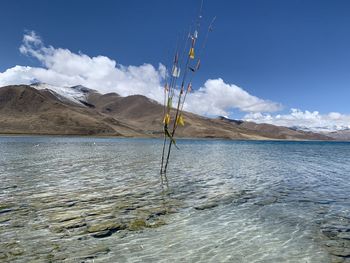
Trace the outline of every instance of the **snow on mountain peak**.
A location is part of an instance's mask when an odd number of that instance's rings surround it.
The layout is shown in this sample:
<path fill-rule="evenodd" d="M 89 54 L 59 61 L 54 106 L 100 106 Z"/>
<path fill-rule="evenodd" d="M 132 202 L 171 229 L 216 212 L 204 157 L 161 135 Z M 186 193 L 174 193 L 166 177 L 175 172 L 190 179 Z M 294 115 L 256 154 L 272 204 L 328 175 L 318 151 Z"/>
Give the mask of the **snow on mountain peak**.
<path fill-rule="evenodd" d="M 310 132 L 323 133 L 333 132 L 340 131 L 350 130 L 350 126 L 348 125 L 333 125 L 315 126 L 308 127 L 306 126 L 299 126 L 293 125 L 295 126 L 288 127 L 294 130 L 298 130 Z"/>
<path fill-rule="evenodd" d="M 65 100 L 75 103 L 81 106 L 83 105 L 85 106 L 87 102 L 87 96 L 89 92 L 95 92 L 95 90 L 92 90 L 85 87 L 81 85 L 79 85 L 71 87 L 61 87 L 48 84 L 44 83 L 37 82 L 30 85 L 32 87 L 39 90 L 47 90 L 49 91 L 59 99 L 62 101 Z"/>

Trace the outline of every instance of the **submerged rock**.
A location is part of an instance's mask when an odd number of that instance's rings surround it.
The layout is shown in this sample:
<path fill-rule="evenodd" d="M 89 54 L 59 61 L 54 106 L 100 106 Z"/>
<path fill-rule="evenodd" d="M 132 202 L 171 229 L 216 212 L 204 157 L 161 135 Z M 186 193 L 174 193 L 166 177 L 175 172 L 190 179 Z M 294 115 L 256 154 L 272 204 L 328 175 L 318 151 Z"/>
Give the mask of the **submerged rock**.
<path fill-rule="evenodd" d="M 110 257 L 108 247 L 96 247 L 96 243 L 101 244 L 109 243 L 108 237 L 118 232 L 113 238 L 119 239 L 124 237 L 131 231 L 137 231 L 147 228 L 156 228 L 166 224 L 165 217 L 170 213 L 177 212 L 179 207 L 183 205 L 182 201 L 170 198 L 166 199 L 162 196 L 154 195 L 154 190 L 140 193 L 131 191 L 127 187 L 119 190 L 113 189 L 103 189 L 99 192 L 88 189 L 71 192 L 65 192 L 61 195 L 53 192 L 40 192 L 31 194 L 27 199 L 15 204 L 10 202 L 3 202 L 0 206 L 0 224 L 1 230 L 0 253 L 0 262 L 60 262 L 64 261 L 71 262 L 89 262 L 95 260 L 104 260 Z M 105 240 L 95 240 L 100 238 L 106 238 Z"/>
<path fill-rule="evenodd" d="M 343 217 L 336 216 L 325 220 L 325 224 L 321 228 L 321 232 L 326 239 L 327 239 L 324 243 L 328 252 L 332 255 L 332 262 L 350 262 L 350 230 L 349 226 L 350 224 L 350 220 Z"/>
<path fill-rule="evenodd" d="M 4 209 L 0 209 L 0 214 L 2 214 L 7 213 L 12 211 L 12 209 L 8 208 L 2 208 Z"/>
<path fill-rule="evenodd" d="M 345 240 L 349 240 L 350 242 L 350 232 L 341 232 L 338 234 L 338 238 L 345 239 Z"/>
<path fill-rule="evenodd" d="M 128 230 L 132 231 L 136 231 L 141 230 L 147 227 L 147 224 L 145 220 L 143 219 L 138 219 L 131 221 L 129 225 L 128 226 Z"/>
<path fill-rule="evenodd" d="M 263 206 L 272 204 L 277 202 L 277 197 L 271 196 L 273 197 L 268 197 L 265 199 L 258 201 L 254 203 L 256 205 Z"/>
<path fill-rule="evenodd" d="M 61 261 L 68 262 L 87 262 L 87 260 L 89 260 L 88 262 L 95 259 L 99 257 L 107 254 L 110 252 L 110 248 L 104 245 L 100 245 L 102 246 L 90 247 L 85 247 L 70 254 L 69 255 L 63 252 L 54 253 L 49 255 L 49 260 L 43 261 L 45 262 L 49 261 L 50 262 L 63 262 Z"/>
<path fill-rule="evenodd" d="M 147 227 L 154 228 L 160 227 L 161 226 L 166 225 L 166 222 L 164 220 L 160 219 L 157 219 L 159 220 L 149 223 L 148 223 Z"/>
<path fill-rule="evenodd" d="M 86 259 L 90 258 L 95 258 L 99 255 L 102 254 L 106 254 L 110 252 L 110 248 L 109 248 L 105 246 L 100 246 L 102 247 L 97 247 L 93 248 L 88 251 L 87 250 L 86 256 L 83 257 Z"/>
<path fill-rule="evenodd" d="M 329 247 L 328 251 L 333 255 L 337 256 L 346 257 L 350 257 L 350 248 L 336 247 Z"/>
<path fill-rule="evenodd" d="M 339 257 L 337 256 L 331 255 L 331 263 L 345 263 L 345 259 L 343 257 Z"/>
<path fill-rule="evenodd" d="M 59 224 L 55 224 L 50 226 L 50 230 L 54 231 L 52 232 L 60 233 L 65 231 L 79 228 L 84 227 L 87 225 L 85 220 L 82 218 L 78 218 L 67 221 L 62 222 L 64 223 Z"/>
<path fill-rule="evenodd" d="M 0 224 L 3 223 L 10 221 L 12 217 L 10 216 L 12 215 L 0 215 Z"/>
<path fill-rule="evenodd" d="M 103 222 L 97 223 L 88 227 L 87 230 L 88 232 L 92 234 L 92 236 L 96 238 L 100 238 L 107 237 L 120 230 L 122 230 L 126 228 L 126 226 L 120 223 L 111 221 Z"/>
<path fill-rule="evenodd" d="M 212 203 L 208 203 L 204 204 L 194 207 L 196 210 L 203 210 L 213 208 L 218 206 L 220 204 L 213 202 Z"/>
<path fill-rule="evenodd" d="M 56 222 L 63 222 L 72 220 L 82 218 L 81 213 L 81 211 L 77 210 L 79 211 L 67 211 L 55 214 L 52 214 L 50 220 Z"/>

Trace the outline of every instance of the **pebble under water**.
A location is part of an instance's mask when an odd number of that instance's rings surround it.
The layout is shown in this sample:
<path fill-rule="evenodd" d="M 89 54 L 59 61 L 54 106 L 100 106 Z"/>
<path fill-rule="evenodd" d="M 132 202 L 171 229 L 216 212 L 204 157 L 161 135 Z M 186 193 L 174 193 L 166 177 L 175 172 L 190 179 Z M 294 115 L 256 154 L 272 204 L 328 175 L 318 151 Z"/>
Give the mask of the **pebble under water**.
<path fill-rule="evenodd" d="M 350 143 L 338 142 L 239 141 L 217 140 L 178 140 L 179 150 L 173 149 L 167 175 L 169 186 L 161 185 L 159 172 L 162 145 L 163 141 L 159 139 L 132 139 L 32 136 L 10 137 L 3 136 L 0 140 L 0 262 L 250 262 L 350 262 Z"/>

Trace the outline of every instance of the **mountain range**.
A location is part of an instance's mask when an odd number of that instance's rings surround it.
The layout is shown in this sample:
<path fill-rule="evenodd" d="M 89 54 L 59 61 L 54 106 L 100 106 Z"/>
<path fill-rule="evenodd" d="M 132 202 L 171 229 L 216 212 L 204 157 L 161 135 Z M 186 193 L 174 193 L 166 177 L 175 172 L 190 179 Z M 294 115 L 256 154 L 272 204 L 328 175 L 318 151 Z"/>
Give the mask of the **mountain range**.
<path fill-rule="evenodd" d="M 164 107 L 159 103 L 144 96 L 138 95 L 123 97 L 115 93 L 101 94 L 97 91 L 82 86 L 64 87 L 59 87 L 41 83 L 37 83 L 30 85 L 13 85 L 0 88 L 0 134 L 35 134 L 58 135 L 84 135 L 107 136 L 138 137 L 159 137 L 163 136 L 162 124 Z M 260 140 L 277 139 L 300 140 L 333 140 L 328 134 L 321 134 L 267 124 L 260 124 L 229 119 L 225 117 L 209 118 L 184 111 L 185 126 L 177 128 L 176 137 L 199 138 L 253 139 Z M 171 111 L 173 117 L 175 110 Z"/>

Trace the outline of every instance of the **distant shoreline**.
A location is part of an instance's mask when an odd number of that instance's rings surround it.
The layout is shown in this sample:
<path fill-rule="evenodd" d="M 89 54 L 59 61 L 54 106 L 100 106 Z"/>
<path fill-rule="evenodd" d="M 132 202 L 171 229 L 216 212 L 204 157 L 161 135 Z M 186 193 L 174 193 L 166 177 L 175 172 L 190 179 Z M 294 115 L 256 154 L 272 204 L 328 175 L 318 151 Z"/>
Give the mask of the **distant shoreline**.
<path fill-rule="evenodd" d="M 34 133 L 36 134 L 24 133 L 0 133 L 0 137 L 70 137 L 74 138 L 75 137 L 98 138 L 102 138 L 125 139 L 163 139 L 163 136 L 135 136 L 101 135 L 96 135 L 74 134 L 40 134 Z M 217 140 L 238 141 L 269 141 L 273 142 L 284 141 L 289 142 L 287 141 L 294 142 L 350 142 L 350 140 L 339 140 L 335 139 L 331 140 L 318 140 L 296 139 L 277 139 L 269 138 L 263 139 L 247 138 L 241 139 L 243 138 L 232 139 L 234 138 L 211 137 L 178 137 L 177 140 L 213 140 L 213 141 Z"/>

